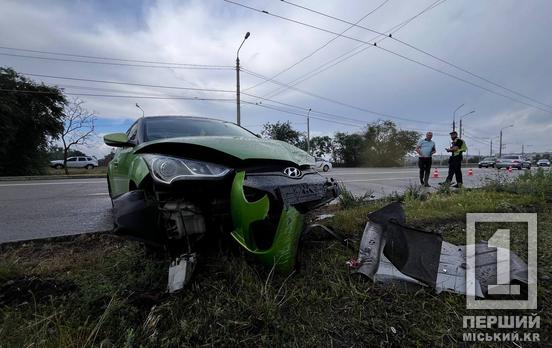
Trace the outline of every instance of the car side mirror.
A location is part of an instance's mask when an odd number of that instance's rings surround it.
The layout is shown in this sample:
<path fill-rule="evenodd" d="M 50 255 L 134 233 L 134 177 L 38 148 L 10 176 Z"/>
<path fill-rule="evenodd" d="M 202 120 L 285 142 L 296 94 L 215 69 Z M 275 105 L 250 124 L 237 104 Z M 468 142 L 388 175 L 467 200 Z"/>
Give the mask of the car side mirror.
<path fill-rule="evenodd" d="M 104 136 L 104 143 L 109 146 L 119 147 L 123 147 L 134 146 L 134 144 L 130 142 L 129 141 L 128 136 L 124 133 L 112 133 Z"/>

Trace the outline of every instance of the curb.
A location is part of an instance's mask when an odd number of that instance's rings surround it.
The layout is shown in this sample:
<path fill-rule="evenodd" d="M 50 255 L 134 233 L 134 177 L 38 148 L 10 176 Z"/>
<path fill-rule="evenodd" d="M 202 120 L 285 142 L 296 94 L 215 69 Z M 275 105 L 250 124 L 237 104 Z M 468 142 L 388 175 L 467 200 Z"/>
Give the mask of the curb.
<path fill-rule="evenodd" d="M 102 178 L 106 178 L 107 174 L 84 174 L 80 175 L 77 174 L 73 175 L 54 175 L 32 176 L 18 176 L 0 177 L 0 181 L 22 181 L 43 180 L 51 180 L 74 179 L 79 179 Z"/>

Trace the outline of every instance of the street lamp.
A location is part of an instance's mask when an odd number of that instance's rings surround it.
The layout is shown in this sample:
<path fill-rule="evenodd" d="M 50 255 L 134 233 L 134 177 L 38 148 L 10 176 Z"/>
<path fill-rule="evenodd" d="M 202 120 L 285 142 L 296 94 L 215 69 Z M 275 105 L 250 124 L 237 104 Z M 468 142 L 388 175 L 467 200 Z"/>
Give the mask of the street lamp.
<path fill-rule="evenodd" d="M 142 111 L 142 119 L 145 115 L 144 110 L 140 107 L 138 103 L 137 103 L 134 105 Z"/>
<path fill-rule="evenodd" d="M 509 128 L 514 126 L 515 125 L 510 125 L 505 127 L 504 127 L 500 129 L 500 133 L 499 150 L 499 158 L 503 157 L 502 156 L 502 133 L 504 129 Z"/>
<path fill-rule="evenodd" d="M 462 138 L 462 129 L 463 131 L 462 125 L 462 121 L 463 117 L 465 117 L 471 114 L 475 113 L 475 110 L 473 110 L 461 116 L 460 117 L 460 127 L 459 125 L 460 131 L 460 138 Z"/>
<path fill-rule="evenodd" d="M 465 105 L 463 104 L 461 104 L 458 108 L 457 107 L 453 113 L 453 131 L 455 131 L 455 120 L 456 116 L 455 116 L 457 111 L 462 107 Z"/>
<path fill-rule="evenodd" d="M 250 32 L 247 32 L 244 38 L 237 51 L 236 56 L 236 66 L 237 86 L 236 90 L 237 104 L 237 124 L 241 126 L 241 122 L 240 97 L 240 75 L 239 70 L 240 72 L 239 61 L 239 52 L 245 41 L 250 35 Z"/>

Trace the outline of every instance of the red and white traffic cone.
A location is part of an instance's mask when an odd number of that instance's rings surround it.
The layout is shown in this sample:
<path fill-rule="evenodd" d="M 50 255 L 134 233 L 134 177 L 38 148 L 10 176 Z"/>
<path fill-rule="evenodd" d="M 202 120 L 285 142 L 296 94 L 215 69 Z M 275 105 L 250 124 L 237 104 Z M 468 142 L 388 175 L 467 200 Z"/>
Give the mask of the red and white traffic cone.
<path fill-rule="evenodd" d="M 433 178 L 439 178 L 439 173 L 438 169 L 435 169 L 433 173 Z"/>
<path fill-rule="evenodd" d="M 467 174 L 469 176 L 473 176 L 473 170 L 470 168 L 469 167 Z"/>

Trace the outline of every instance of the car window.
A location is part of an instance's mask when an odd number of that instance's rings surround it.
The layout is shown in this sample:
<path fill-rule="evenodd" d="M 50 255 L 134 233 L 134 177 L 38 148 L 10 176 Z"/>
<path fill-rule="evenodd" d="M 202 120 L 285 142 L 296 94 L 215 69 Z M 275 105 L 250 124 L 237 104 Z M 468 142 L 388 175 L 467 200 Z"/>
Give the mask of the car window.
<path fill-rule="evenodd" d="M 484 161 L 493 161 L 496 159 L 489 157 L 488 158 L 484 158 Z"/>
<path fill-rule="evenodd" d="M 78 161 L 86 161 L 86 158 L 82 157 L 80 157 L 79 156 Z"/>
<path fill-rule="evenodd" d="M 216 120 L 188 117 L 154 117 L 146 119 L 145 128 L 146 141 L 169 138 L 178 137 L 211 136 L 229 136 L 252 137 L 256 137 L 254 134 L 232 123 Z"/>
<path fill-rule="evenodd" d="M 133 124 L 127 132 L 127 136 L 130 142 L 131 142 L 135 143 L 136 141 L 138 127 L 138 123 L 137 122 Z"/>
<path fill-rule="evenodd" d="M 73 158 L 68 158 L 67 161 L 76 161 L 76 158 L 72 157 Z"/>
<path fill-rule="evenodd" d="M 503 156 L 503 159 L 519 159 L 519 156 Z"/>
<path fill-rule="evenodd" d="M 92 161 L 92 158 L 88 157 L 87 158 L 86 157 L 87 161 Z"/>

